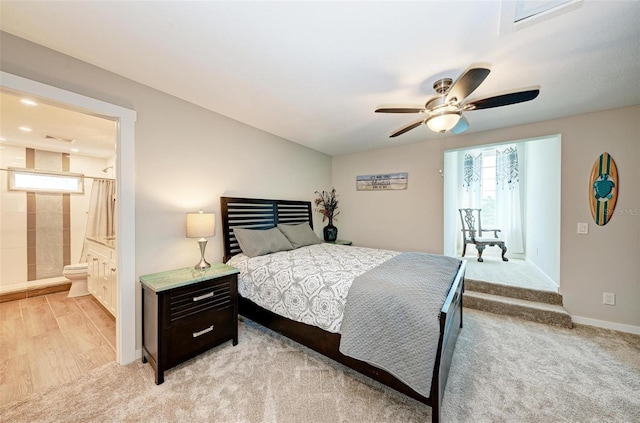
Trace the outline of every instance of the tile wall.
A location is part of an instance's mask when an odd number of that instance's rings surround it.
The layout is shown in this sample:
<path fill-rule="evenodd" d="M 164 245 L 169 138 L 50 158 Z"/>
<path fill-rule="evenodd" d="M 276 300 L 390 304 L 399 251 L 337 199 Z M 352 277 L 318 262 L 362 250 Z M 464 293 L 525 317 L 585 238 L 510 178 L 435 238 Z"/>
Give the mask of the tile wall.
<path fill-rule="evenodd" d="M 0 171 L 0 292 L 11 291 L 12 286 L 23 288 L 39 280 L 62 276 L 62 270 L 65 264 L 79 262 L 83 242 L 93 178 L 85 178 L 85 194 L 49 194 L 8 191 L 7 171 Z M 59 171 L 68 171 L 101 178 L 109 176 L 102 172 L 105 167 L 113 163 L 113 159 L 105 159 L 35 150 L 3 144 L 0 150 L 0 169 L 6 169 L 10 167 L 43 169 Z"/>

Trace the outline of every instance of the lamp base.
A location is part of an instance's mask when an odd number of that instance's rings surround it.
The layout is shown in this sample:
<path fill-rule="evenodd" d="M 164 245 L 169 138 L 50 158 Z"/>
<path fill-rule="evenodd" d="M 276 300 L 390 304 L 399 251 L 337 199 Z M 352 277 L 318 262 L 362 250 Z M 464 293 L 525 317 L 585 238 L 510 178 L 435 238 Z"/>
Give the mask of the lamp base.
<path fill-rule="evenodd" d="M 205 270 L 211 267 L 210 262 L 209 264 L 206 260 L 202 259 L 194 268 L 198 270 Z"/>
<path fill-rule="evenodd" d="M 201 258 L 200 262 L 193 268 L 200 270 L 204 270 L 210 268 L 211 266 L 206 260 L 204 256 L 207 243 L 207 239 L 202 238 L 198 240 L 198 243 L 200 247 L 201 254 Z"/>

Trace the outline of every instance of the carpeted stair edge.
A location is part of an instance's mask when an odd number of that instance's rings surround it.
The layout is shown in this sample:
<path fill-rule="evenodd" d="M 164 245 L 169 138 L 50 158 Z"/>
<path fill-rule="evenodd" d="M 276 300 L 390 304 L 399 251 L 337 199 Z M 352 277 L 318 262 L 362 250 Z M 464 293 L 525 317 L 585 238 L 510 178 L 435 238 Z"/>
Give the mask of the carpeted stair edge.
<path fill-rule="evenodd" d="M 465 278 L 465 290 L 479 292 L 504 297 L 515 298 L 530 301 L 550 304 L 555 305 L 563 305 L 563 296 L 555 292 L 538 290 L 511 286 L 481 281 Z"/>
<path fill-rule="evenodd" d="M 520 318 L 535 322 L 569 328 L 573 327 L 571 317 L 563 307 L 558 305 L 536 302 L 514 298 L 500 296 L 467 290 L 464 296 L 464 307 Z"/>

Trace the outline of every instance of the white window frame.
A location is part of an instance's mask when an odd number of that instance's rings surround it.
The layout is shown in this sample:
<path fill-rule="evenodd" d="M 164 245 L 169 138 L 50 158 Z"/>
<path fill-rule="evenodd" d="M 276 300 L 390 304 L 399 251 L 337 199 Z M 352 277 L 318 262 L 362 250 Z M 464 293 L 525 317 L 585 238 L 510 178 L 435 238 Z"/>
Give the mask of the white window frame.
<path fill-rule="evenodd" d="M 12 191 L 40 192 L 49 193 L 78 194 L 84 194 L 84 175 L 75 173 L 36 170 L 23 168 L 9 168 L 8 189 Z M 54 185 L 57 183 L 64 182 L 68 183 L 74 181 L 75 188 L 71 187 L 66 188 L 62 185 Z M 24 175 L 28 178 L 19 178 Z"/>

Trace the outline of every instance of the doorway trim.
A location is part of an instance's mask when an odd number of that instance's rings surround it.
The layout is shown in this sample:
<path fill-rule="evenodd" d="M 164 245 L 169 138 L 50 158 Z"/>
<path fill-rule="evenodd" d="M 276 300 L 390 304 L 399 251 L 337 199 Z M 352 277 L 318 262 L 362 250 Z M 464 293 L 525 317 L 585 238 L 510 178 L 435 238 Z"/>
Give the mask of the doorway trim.
<path fill-rule="evenodd" d="M 459 169 L 458 161 L 452 153 L 498 146 L 521 143 L 528 146 L 538 146 L 544 145 L 548 151 L 549 142 L 553 142 L 557 147 L 556 153 L 545 151 L 545 164 L 557 170 L 558 174 L 554 181 L 559 181 L 561 176 L 561 153 L 562 137 L 559 133 L 528 138 L 467 146 L 445 150 L 443 160 L 445 169 L 444 182 L 444 241 L 443 250 L 445 255 L 459 256 L 457 246 L 459 238 L 459 218 L 457 213 L 458 203 L 458 191 L 462 185 Z M 523 231 L 525 250 L 529 250 L 530 257 L 525 254 L 524 259 L 543 273 L 550 283 L 556 286 L 558 291 L 561 284 L 560 274 L 561 226 L 561 209 L 558 208 L 553 217 L 546 219 L 547 228 L 554 226 L 551 231 L 553 234 L 551 247 L 546 249 L 547 255 L 542 254 L 538 257 L 537 248 L 527 248 L 536 246 L 532 235 L 534 231 L 530 228 Z M 527 166 L 528 161 L 532 160 L 531 151 L 527 149 L 524 177 L 525 185 L 538 179 L 532 177 L 530 173 L 531 168 Z M 526 210 L 527 205 L 534 205 L 540 203 L 526 198 L 524 204 L 524 216 L 532 216 L 532 213 Z M 554 203 L 560 208 L 561 188 L 558 184 L 557 199 Z M 538 192 L 540 190 L 524 188 L 523 195 L 527 197 L 527 192 Z M 533 219 L 526 217 L 522 224 L 526 226 L 530 225 Z M 553 160 L 557 160 L 557 166 L 552 166 Z M 530 236 L 527 241 L 527 232 Z"/>
<path fill-rule="evenodd" d="M 8 73 L 0 71 L 0 86 L 36 97 L 43 100 L 66 106 L 91 115 L 112 120 L 116 123 L 116 190 L 118 198 L 116 205 L 116 217 L 118 224 L 116 230 L 117 254 L 117 304 L 116 327 L 116 359 L 119 364 L 123 365 L 133 362 L 136 358 L 136 323 L 135 228 L 135 125 L 137 114 L 132 110 Z"/>

